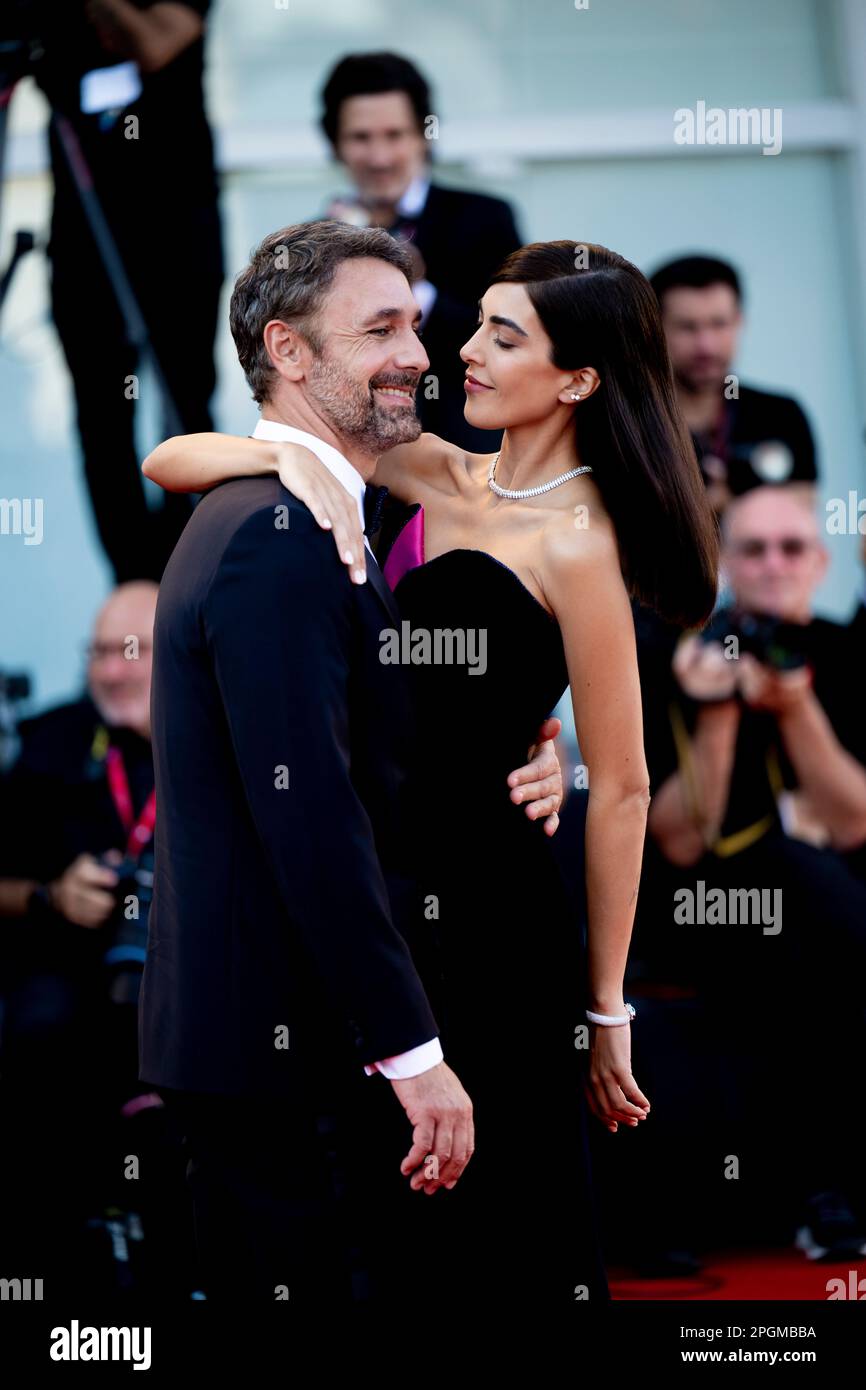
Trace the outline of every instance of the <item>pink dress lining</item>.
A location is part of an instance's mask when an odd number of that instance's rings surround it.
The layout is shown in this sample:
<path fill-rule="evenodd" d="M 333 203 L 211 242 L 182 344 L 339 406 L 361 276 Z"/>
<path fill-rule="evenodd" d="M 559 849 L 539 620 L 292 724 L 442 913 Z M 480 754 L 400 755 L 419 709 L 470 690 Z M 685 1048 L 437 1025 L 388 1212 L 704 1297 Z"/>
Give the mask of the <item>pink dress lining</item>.
<path fill-rule="evenodd" d="M 383 573 L 385 579 L 392 591 L 409 570 L 424 564 L 424 519 L 423 506 L 417 511 L 400 532 L 391 549 L 384 566 Z"/>

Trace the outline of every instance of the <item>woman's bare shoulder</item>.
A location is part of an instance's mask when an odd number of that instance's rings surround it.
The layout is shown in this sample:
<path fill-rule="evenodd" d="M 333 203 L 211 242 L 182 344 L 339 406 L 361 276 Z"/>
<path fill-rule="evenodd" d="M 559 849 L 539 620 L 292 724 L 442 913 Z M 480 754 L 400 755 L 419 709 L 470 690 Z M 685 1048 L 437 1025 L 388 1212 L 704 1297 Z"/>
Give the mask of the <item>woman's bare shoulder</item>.
<path fill-rule="evenodd" d="M 615 529 L 608 513 L 603 507 L 592 502 L 578 504 L 568 511 L 562 509 L 543 527 L 541 550 L 543 566 L 551 580 L 566 578 L 575 571 L 589 568 L 614 575 L 620 574 L 619 550 Z"/>

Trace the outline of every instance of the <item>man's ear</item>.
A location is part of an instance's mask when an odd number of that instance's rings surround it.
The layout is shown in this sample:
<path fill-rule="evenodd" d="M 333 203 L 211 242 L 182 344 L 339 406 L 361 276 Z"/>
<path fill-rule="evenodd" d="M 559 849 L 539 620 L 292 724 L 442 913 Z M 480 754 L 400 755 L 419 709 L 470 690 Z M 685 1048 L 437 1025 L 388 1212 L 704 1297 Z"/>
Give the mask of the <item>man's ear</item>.
<path fill-rule="evenodd" d="M 273 367 L 282 378 L 289 381 L 299 381 L 304 379 L 311 355 L 309 345 L 297 329 L 281 320 L 275 318 L 267 323 L 263 331 L 263 342 Z"/>

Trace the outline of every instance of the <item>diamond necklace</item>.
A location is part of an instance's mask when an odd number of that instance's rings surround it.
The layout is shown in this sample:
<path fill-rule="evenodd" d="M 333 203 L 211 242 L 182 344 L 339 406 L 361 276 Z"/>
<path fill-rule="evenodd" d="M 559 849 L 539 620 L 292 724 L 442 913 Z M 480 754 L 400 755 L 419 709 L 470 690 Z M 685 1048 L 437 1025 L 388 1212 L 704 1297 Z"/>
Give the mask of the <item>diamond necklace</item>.
<path fill-rule="evenodd" d="M 528 488 L 516 489 L 507 489 L 500 486 L 494 479 L 494 470 L 501 454 L 497 453 L 490 466 L 488 474 L 488 485 L 498 496 L 508 499 L 521 499 L 535 496 L 545 493 L 563 483 L 582 474 L 593 472 L 592 467 L 585 465 L 571 470 L 543 484 Z"/>

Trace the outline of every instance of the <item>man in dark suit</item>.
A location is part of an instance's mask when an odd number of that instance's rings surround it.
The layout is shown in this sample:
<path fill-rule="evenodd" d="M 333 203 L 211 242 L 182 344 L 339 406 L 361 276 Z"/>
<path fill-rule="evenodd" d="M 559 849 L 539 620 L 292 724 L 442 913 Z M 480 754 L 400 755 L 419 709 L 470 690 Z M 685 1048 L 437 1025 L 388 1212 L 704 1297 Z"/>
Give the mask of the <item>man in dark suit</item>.
<path fill-rule="evenodd" d="M 152 722 L 157 798 L 155 883 L 140 1009 L 140 1077 L 157 1088 L 182 1122 L 206 1290 L 210 1298 L 319 1302 L 391 1295 L 406 1283 L 407 1215 L 428 1208 L 413 1194 L 455 1185 L 474 1149 L 471 1101 L 443 1057 L 435 1018 L 416 965 L 425 955 L 399 905 L 408 900 L 402 790 L 414 742 L 408 688 L 401 666 L 380 661 L 380 631 L 400 624 L 399 611 L 371 553 L 366 584 L 350 584 L 332 538 L 274 477 L 229 480 L 209 493 L 193 514 L 165 572 L 155 626 Z M 415 331 L 421 314 L 411 294 L 407 252 L 384 231 L 323 222 L 284 229 L 265 239 L 235 285 L 230 319 L 241 362 L 262 412 L 256 435 L 304 442 L 351 493 L 363 517 L 365 485 L 380 452 L 420 434 L 413 393 L 428 362 Z M 364 1076 L 365 1068 L 390 1080 L 398 1106 L 383 1085 Z M 399 1165 L 409 1118 L 412 1145 Z M 352 1242 L 368 1253 L 352 1267 Z"/>
<path fill-rule="evenodd" d="M 763 485 L 784 485 L 813 506 L 817 473 L 814 441 L 807 418 L 796 399 L 746 386 L 732 370 L 743 322 L 741 283 L 734 266 L 713 257 L 697 255 L 680 258 L 659 267 L 649 279 L 659 302 L 679 405 L 691 432 L 698 459 L 715 511 L 720 515 L 732 498 Z"/>
<path fill-rule="evenodd" d="M 224 272 L 221 225 L 213 144 L 204 103 L 205 34 L 211 0 L 45 0 L 41 3 L 6 7 L 39 36 L 35 76 L 53 110 L 48 145 L 54 189 L 48 257 L 51 273 L 51 309 L 74 387 L 77 427 L 93 515 L 102 545 L 119 582 L 159 576 L 191 512 L 188 496 L 166 496 L 157 510 L 149 509 L 138 466 L 139 379 L 145 357 L 152 354 L 161 369 L 160 403 L 167 433 L 212 429 L 209 403 L 215 386 L 214 344 Z M 176 246 L 196 244 L 196 272 L 185 281 L 185 333 L 177 334 L 177 291 L 163 271 Z M 95 195 L 141 317 L 140 324 L 121 288 L 104 233 L 93 227 L 89 200 Z"/>
<path fill-rule="evenodd" d="M 502 435 L 469 426 L 464 418 L 464 368 L 458 352 L 477 330 L 478 302 L 503 260 L 521 244 L 511 207 L 501 199 L 450 188 L 430 182 L 431 141 L 439 134 L 428 83 L 409 61 L 393 53 L 366 53 L 346 56 L 332 71 L 324 87 L 322 126 L 337 158 L 344 164 L 355 186 L 351 195 L 334 200 L 326 214 L 359 225 L 381 226 L 408 244 L 413 260 L 413 290 L 423 312 L 423 337 L 431 368 L 420 383 L 417 406 L 423 428 L 475 452 L 495 452 Z"/>

